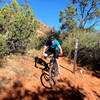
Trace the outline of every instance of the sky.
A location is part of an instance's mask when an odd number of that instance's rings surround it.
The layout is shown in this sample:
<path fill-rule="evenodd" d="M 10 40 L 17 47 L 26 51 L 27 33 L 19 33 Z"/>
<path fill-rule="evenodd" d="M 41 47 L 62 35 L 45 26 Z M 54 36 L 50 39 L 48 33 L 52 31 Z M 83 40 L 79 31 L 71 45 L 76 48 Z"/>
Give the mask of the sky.
<path fill-rule="evenodd" d="M 59 24 L 59 20 L 60 16 L 59 18 L 60 11 L 65 9 L 67 5 L 67 0 L 27 0 L 28 2 L 27 3 L 31 6 L 33 13 L 34 11 L 35 16 L 34 17 L 43 23 L 57 30 L 58 30 L 61 24 L 60 22 Z M 16 0 L 17 2 L 21 3 L 25 0 Z M 11 0 L 3 0 L 7 2 L 6 3 Z M 4 6 L 0 4 L 0 7 Z"/>
<path fill-rule="evenodd" d="M 29 0 L 28 3 L 31 7 L 33 11 L 35 14 L 35 18 L 36 18 L 45 24 L 57 30 L 58 30 L 61 24 L 60 22 L 59 24 L 59 20 L 60 16 L 59 18 L 60 10 L 64 10 L 66 8 L 67 4 L 67 0 Z"/>

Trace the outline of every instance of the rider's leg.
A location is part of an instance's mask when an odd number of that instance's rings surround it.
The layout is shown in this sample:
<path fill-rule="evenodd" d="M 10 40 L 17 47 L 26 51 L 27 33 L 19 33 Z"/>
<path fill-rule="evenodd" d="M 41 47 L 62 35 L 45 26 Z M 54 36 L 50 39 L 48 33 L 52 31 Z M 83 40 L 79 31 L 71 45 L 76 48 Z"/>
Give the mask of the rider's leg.
<path fill-rule="evenodd" d="M 61 73 L 59 65 L 59 59 L 60 58 L 56 59 L 57 69 L 58 67 L 58 73 Z"/>
<path fill-rule="evenodd" d="M 55 49 L 54 58 L 55 58 L 58 70 L 58 73 L 62 73 L 60 72 L 59 63 L 59 52 L 56 50 Z"/>

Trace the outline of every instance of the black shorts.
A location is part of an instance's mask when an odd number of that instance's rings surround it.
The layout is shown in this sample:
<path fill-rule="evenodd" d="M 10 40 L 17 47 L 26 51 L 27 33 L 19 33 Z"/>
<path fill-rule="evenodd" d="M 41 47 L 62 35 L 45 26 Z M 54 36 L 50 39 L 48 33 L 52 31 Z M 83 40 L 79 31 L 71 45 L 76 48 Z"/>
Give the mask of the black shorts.
<path fill-rule="evenodd" d="M 58 58 L 59 57 L 59 53 L 58 50 L 50 49 L 49 49 L 44 53 L 48 54 L 48 56 L 52 54 L 53 54 L 54 58 Z"/>

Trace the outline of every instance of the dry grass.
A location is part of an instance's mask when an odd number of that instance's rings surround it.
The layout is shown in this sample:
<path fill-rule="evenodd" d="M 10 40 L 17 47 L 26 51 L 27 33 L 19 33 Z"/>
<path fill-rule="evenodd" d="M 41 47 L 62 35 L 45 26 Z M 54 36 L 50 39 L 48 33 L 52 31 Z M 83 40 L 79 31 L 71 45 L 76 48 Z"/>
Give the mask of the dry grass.
<path fill-rule="evenodd" d="M 28 53 L 25 55 L 32 57 L 37 57 L 35 56 L 41 57 L 42 53 L 42 48 L 41 50 L 37 50 L 33 49 L 26 52 Z"/>

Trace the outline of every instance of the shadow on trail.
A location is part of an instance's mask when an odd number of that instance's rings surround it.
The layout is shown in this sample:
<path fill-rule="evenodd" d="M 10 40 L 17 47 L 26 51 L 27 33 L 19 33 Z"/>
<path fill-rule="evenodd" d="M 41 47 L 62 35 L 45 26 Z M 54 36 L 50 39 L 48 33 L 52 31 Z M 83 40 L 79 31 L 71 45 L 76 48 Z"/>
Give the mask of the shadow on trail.
<path fill-rule="evenodd" d="M 32 91 L 25 89 L 20 81 L 15 82 L 11 89 L 6 91 L 7 94 L 8 95 L 1 100 L 25 100 L 23 99 L 28 100 L 43 100 L 41 99 L 50 100 L 84 100 L 85 94 L 81 93 L 81 90 L 83 89 L 77 88 L 76 88 L 72 86 L 71 85 L 69 81 L 65 79 L 65 80 L 59 80 L 59 82 L 63 82 L 64 81 L 64 84 L 65 82 L 68 86 L 68 87 L 65 85 L 58 85 L 56 88 L 52 89 L 47 89 L 43 88 L 39 87 L 41 86 L 37 87 L 37 89 L 33 91 L 34 90 L 30 90 Z"/>
<path fill-rule="evenodd" d="M 63 68 L 66 70 L 70 71 L 72 73 L 74 72 L 69 69 L 61 65 L 59 66 Z"/>
<path fill-rule="evenodd" d="M 100 71 L 95 71 L 91 74 L 94 76 L 98 78 L 100 78 Z"/>
<path fill-rule="evenodd" d="M 13 86 L 9 89 L 5 89 L 6 96 L 2 97 L 1 95 L 2 98 L 0 100 L 24 100 L 22 99 L 27 100 L 39 100 L 39 97 L 37 93 L 35 92 L 33 92 L 24 88 L 23 84 L 19 81 L 15 81 L 13 84 Z"/>
<path fill-rule="evenodd" d="M 99 94 L 95 91 L 92 92 L 100 99 L 100 94 Z"/>
<path fill-rule="evenodd" d="M 38 89 L 38 93 L 40 94 L 37 94 L 41 97 L 45 97 L 43 98 L 47 97 L 47 100 L 84 100 L 85 95 L 80 92 L 78 88 L 77 89 L 73 87 L 69 87 L 67 90 L 66 86 L 62 85 L 63 86 L 57 86 L 56 89 L 52 90 L 43 89 L 42 92 L 39 87 Z"/>
<path fill-rule="evenodd" d="M 58 83 L 64 83 L 67 85 L 62 84 L 64 85 L 57 85 L 55 89 L 53 90 L 49 90 L 43 89 L 43 91 L 39 91 L 39 92 L 41 96 L 44 95 L 48 95 L 48 99 L 46 100 L 61 100 L 59 99 L 66 100 L 84 100 L 85 94 L 81 93 L 82 89 L 78 87 L 76 89 L 73 85 L 72 87 L 70 81 L 65 78 L 66 79 L 60 79 L 59 78 Z"/>

